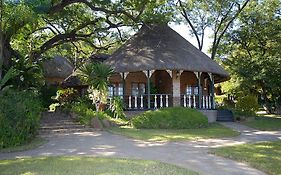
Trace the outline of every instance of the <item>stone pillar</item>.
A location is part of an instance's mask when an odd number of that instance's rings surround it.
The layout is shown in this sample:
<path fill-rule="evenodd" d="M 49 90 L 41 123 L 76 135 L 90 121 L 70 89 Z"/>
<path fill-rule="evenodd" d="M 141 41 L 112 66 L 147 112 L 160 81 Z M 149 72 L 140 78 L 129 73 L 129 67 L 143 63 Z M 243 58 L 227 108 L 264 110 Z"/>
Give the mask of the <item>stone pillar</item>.
<path fill-rule="evenodd" d="M 181 105 L 180 101 L 181 103 L 180 90 L 180 79 L 181 71 L 177 71 L 173 70 L 172 73 L 172 80 L 173 86 L 172 84 L 173 94 L 173 104 L 174 108 L 175 106 L 179 106 Z"/>
<path fill-rule="evenodd" d="M 210 89 L 211 101 L 211 109 L 215 109 L 215 104 L 214 89 L 214 77 L 212 73 L 208 74 L 210 75 L 211 83 Z"/>
<path fill-rule="evenodd" d="M 202 107 L 202 94 L 201 79 L 201 74 L 203 73 L 199 72 L 196 72 L 197 79 L 198 93 L 198 104 L 197 108 L 201 109 Z"/>
<path fill-rule="evenodd" d="M 125 84 L 125 74 L 123 71 L 122 75 L 122 79 L 123 91 L 123 101 L 125 98 L 125 92 L 126 94 L 125 87 L 126 87 Z"/>
<path fill-rule="evenodd" d="M 150 84 L 150 72 L 151 71 L 147 70 L 147 106 L 149 110 L 151 108 L 150 103 L 151 98 L 150 97 L 150 87 L 151 89 Z"/>

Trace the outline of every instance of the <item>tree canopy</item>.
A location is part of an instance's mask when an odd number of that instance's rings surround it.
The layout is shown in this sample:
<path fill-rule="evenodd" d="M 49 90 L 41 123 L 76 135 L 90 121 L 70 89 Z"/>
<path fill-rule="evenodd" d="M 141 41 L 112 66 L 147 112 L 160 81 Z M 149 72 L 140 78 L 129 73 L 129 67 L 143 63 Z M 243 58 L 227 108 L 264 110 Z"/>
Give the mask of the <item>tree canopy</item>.
<path fill-rule="evenodd" d="M 274 106 L 281 106 L 281 54 L 280 50 L 281 46 L 281 10 L 281 2 L 277 0 L 265 1 L 253 1 L 239 17 L 239 19 L 232 30 L 228 31 L 222 42 L 222 45 L 219 52 L 220 57 L 228 71 L 231 73 L 232 77 L 231 81 L 224 84 L 223 88 L 226 91 L 233 94 L 244 94 L 251 93 L 260 96 L 264 103 L 270 108 L 270 104 Z"/>

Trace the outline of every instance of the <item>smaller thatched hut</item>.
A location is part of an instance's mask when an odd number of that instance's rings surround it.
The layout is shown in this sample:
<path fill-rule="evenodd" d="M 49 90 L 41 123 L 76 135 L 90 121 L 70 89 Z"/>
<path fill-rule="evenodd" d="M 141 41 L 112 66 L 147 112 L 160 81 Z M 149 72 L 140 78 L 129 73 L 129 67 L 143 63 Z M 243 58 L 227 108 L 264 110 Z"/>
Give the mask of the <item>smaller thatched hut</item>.
<path fill-rule="evenodd" d="M 61 56 L 55 56 L 54 58 L 43 62 L 43 70 L 44 76 L 46 80 L 47 84 L 52 85 L 59 85 L 68 77 L 73 73 L 74 67 L 67 59 Z"/>

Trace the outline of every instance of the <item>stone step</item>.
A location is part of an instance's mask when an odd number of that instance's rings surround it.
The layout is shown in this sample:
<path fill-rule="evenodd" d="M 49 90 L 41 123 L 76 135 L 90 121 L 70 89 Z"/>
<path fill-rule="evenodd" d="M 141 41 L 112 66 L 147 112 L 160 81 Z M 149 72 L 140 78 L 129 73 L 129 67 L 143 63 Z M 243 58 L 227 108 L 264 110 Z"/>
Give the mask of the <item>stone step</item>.
<path fill-rule="evenodd" d="M 41 135 L 45 135 L 60 133 L 69 133 L 84 132 L 89 132 L 94 131 L 90 128 L 62 128 L 64 129 L 60 129 L 44 130 L 39 130 L 39 134 Z"/>
<path fill-rule="evenodd" d="M 54 122 L 49 122 L 47 123 L 41 122 L 40 126 L 45 126 L 60 125 L 80 125 L 80 123 L 79 122 L 71 121 L 67 121 L 69 122 L 63 121 L 64 122 L 56 121 L 58 122 L 52 121 Z"/>
<path fill-rule="evenodd" d="M 231 122 L 234 121 L 234 117 L 232 111 L 230 110 L 218 110 L 217 117 L 217 121 L 227 121 Z"/>
<path fill-rule="evenodd" d="M 72 119 L 67 119 L 61 120 L 63 119 L 59 120 L 58 119 L 48 120 L 43 120 L 42 118 L 41 123 L 44 124 L 52 123 L 50 124 L 55 123 L 78 123 L 78 122 Z"/>
<path fill-rule="evenodd" d="M 50 129 L 48 130 L 55 129 L 69 129 L 73 128 L 74 129 L 79 128 L 77 129 L 81 128 L 85 128 L 83 125 L 75 124 L 71 125 L 45 125 L 40 127 L 41 130 L 45 130 Z"/>

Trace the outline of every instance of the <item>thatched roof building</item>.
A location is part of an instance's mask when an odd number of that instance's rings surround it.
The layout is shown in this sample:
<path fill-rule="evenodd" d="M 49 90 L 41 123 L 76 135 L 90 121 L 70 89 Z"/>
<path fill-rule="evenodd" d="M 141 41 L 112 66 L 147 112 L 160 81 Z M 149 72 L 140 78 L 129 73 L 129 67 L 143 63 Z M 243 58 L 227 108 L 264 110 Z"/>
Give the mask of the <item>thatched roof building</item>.
<path fill-rule="evenodd" d="M 62 82 L 61 87 L 65 88 L 72 87 L 82 87 L 86 86 L 85 84 L 84 86 L 82 82 L 77 75 L 73 74 L 68 77 Z"/>
<path fill-rule="evenodd" d="M 74 69 L 74 66 L 65 58 L 61 56 L 56 56 L 52 59 L 48 60 L 44 62 L 43 63 L 43 68 L 44 76 L 49 78 L 51 77 L 60 78 L 64 79 L 71 75 Z"/>
<path fill-rule="evenodd" d="M 105 63 L 113 67 L 116 72 L 133 72 L 147 70 L 178 70 L 198 72 L 202 72 L 213 73 L 215 82 L 220 82 L 225 80 L 229 78 L 229 74 L 219 65 L 205 54 L 195 47 L 167 25 L 166 23 L 161 25 L 151 25 L 149 26 L 145 25 L 130 39 L 121 47 L 108 58 Z"/>

